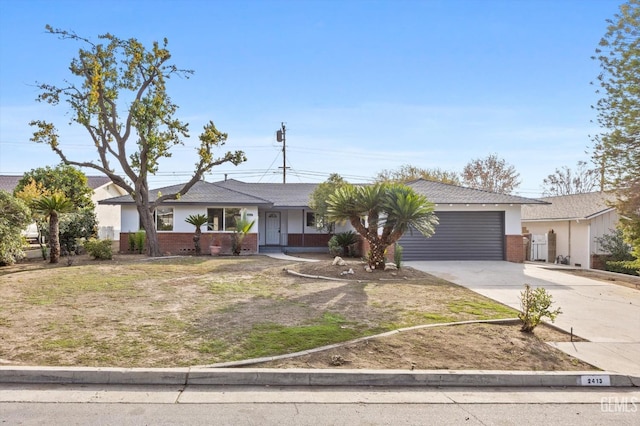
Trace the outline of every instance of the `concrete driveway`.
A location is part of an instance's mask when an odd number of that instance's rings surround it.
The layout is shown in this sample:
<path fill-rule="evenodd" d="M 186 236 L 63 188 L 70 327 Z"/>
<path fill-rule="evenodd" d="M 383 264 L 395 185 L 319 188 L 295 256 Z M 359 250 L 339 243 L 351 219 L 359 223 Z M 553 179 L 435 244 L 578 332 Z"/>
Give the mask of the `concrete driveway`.
<path fill-rule="evenodd" d="M 494 261 L 406 261 L 406 265 L 458 284 L 516 309 L 520 310 L 520 294 L 526 282 L 533 287 L 544 287 L 553 297 L 555 307 L 560 307 L 563 313 L 555 320 L 555 326 L 589 340 L 589 342 L 577 342 L 553 343 L 552 345 L 603 370 L 640 377 L 640 291 L 618 285 L 576 276 L 562 271 L 562 266 L 526 263 L 522 264 Z"/>

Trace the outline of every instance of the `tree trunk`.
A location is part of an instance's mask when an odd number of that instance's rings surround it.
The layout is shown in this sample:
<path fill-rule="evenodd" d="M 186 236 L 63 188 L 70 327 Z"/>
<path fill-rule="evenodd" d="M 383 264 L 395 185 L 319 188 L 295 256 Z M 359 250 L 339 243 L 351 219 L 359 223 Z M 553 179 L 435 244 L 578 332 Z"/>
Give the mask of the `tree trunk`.
<path fill-rule="evenodd" d="M 387 247 L 378 237 L 368 239 L 368 240 L 370 246 L 369 259 L 368 261 L 369 267 L 373 269 L 384 270 L 385 264 L 385 251 Z"/>
<path fill-rule="evenodd" d="M 193 239 L 195 247 L 195 254 L 200 256 L 201 252 L 200 240 L 201 238 L 201 231 L 200 227 L 196 227 L 195 235 Z"/>
<path fill-rule="evenodd" d="M 60 252 L 59 231 L 59 219 L 57 213 L 52 212 L 49 219 L 50 222 L 49 227 L 50 262 L 52 264 L 57 264 L 59 261 Z"/>
<path fill-rule="evenodd" d="M 146 235 L 146 246 L 147 255 L 151 257 L 160 257 L 162 254 L 159 246 L 158 237 L 155 224 L 153 212 L 149 207 L 150 202 L 149 197 L 149 191 L 146 179 L 140 179 L 135 186 L 135 200 L 137 209 L 140 217 L 141 223 Z"/>
<path fill-rule="evenodd" d="M 141 225 L 145 231 L 146 237 L 146 251 L 148 256 L 153 257 L 160 257 L 162 254 L 159 245 L 157 233 L 153 216 L 153 213 L 143 206 L 137 206 L 141 221 Z"/>

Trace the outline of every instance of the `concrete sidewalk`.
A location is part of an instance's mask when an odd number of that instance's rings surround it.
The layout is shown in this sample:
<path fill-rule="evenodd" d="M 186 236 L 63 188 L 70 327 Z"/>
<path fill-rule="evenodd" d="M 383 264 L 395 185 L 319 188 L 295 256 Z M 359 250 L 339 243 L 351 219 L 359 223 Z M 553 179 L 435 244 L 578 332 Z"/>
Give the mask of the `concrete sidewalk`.
<path fill-rule="evenodd" d="M 556 306 L 561 308 L 562 314 L 557 317 L 555 325 L 565 331 L 584 338 L 590 342 L 575 342 L 555 343 L 551 345 L 573 356 L 607 371 L 640 377 L 640 291 L 622 286 L 572 275 L 557 265 L 534 264 L 530 263 L 522 264 L 488 261 L 451 261 L 443 262 L 409 261 L 407 265 L 455 283 L 514 308 L 520 310 L 520 294 L 526 282 L 533 287 L 544 287 L 552 296 Z"/>

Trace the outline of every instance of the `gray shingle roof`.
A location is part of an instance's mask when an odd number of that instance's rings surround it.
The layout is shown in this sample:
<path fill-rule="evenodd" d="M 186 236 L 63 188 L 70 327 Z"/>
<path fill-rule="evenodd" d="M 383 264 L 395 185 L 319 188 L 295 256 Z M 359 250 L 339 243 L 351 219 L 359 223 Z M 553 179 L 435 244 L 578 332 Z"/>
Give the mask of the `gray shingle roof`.
<path fill-rule="evenodd" d="M 0 175 L 0 190 L 4 190 L 12 193 L 16 187 L 19 181 L 22 179 L 23 175 Z M 95 189 L 111 182 L 109 178 L 105 176 L 87 176 L 87 183 L 90 188 L 95 190 Z"/>
<path fill-rule="evenodd" d="M 106 176 L 87 176 L 88 186 L 94 190 L 104 185 L 111 183 L 111 179 Z"/>
<path fill-rule="evenodd" d="M 248 183 L 232 179 L 213 183 L 202 181 L 196 183 L 192 189 L 179 200 L 168 201 L 167 204 L 206 204 L 229 205 L 254 205 L 281 208 L 308 208 L 310 196 L 319 184 L 313 183 Z M 433 203 L 462 204 L 546 204 L 543 201 L 510 195 L 500 194 L 420 179 L 407 184 L 417 192 L 424 195 Z M 100 204 L 124 204 L 133 203 L 132 198 L 127 195 L 101 201 Z M 160 192 L 165 194 L 178 191 L 183 184 L 150 190 L 154 193 Z"/>
<path fill-rule="evenodd" d="M 615 200 L 614 194 L 599 192 L 592 192 L 590 193 L 576 194 L 563 196 L 547 197 L 540 199 L 552 204 L 546 205 L 524 206 L 522 210 L 522 221 L 533 220 L 587 219 L 614 209 L 607 203 Z"/>
<path fill-rule="evenodd" d="M 0 175 L 0 190 L 3 190 L 12 193 L 19 181 L 22 177 L 22 175 Z"/>
<path fill-rule="evenodd" d="M 203 204 L 232 205 L 271 206 L 271 201 L 238 191 L 232 188 L 226 188 L 216 183 L 211 183 L 203 181 L 199 181 L 183 196 L 179 199 L 166 201 L 165 204 Z M 124 195 L 122 196 L 100 201 L 100 204 L 130 204 L 135 202 L 130 195 Z M 151 190 L 151 194 L 166 194 L 178 192 L 182 188 L 183 184 L 170 186 Z"/>
<path fill-rule="evenodd" d="M 545 204 L 545 202 L 540 200 L 527 198 L 519 196 L 495 193 L 487 191 L 468 188 L 450 184 L 422 179 L 419 179 L 406 184 L 417 192 L 427 197 L 428 200 L 436 204 Z"/>
<path fill-rule="evenodd" d="M 285 184 L 277 183 L 247 183 L 231 179 L 226 181 L 217 182 L 218 185 L 245 193 L 257 197 L 266 199 L 273 203 L 273 207 L 305 208 L 308 207 L 310 196 L 316 188 L 318 184 L 314 183 L 289 183 Z"/>

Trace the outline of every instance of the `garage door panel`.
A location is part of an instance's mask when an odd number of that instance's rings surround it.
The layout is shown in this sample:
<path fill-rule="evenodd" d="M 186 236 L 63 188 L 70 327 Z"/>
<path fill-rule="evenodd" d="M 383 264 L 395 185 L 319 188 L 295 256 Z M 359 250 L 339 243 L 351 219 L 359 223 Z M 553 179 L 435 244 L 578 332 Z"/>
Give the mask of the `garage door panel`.
<path fill-rule="evenodd" d="M 416 231 L 406 233 L 399 242 L 404 248 L 403 259 L 408 260 L 504 260 L 504 211 L 489 211 L 487 212 L 435 212 L 441 222 L 436 227 L 434 236 L 426 238 Z"/>

